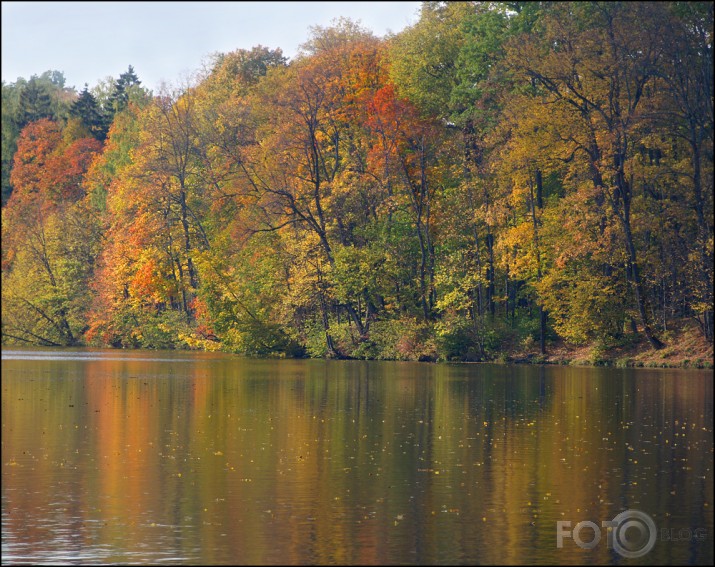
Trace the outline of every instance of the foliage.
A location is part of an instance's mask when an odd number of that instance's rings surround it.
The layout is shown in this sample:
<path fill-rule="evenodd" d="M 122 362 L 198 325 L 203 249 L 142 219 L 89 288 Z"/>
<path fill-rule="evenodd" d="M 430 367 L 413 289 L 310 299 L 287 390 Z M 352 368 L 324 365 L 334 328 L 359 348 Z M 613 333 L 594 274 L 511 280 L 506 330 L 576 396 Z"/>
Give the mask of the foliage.
<path fill-rule="evenodd" d="M 132 69 L 79 93 L 65 87 L 63 74 L 50 72 L 3 86 L 2 334 L 4 342 L 156 348 L 222 349 L 251 356 L 303 356 L 405 360 L 492 360 L 539 349 L 541 357 L 559 341 L 605 349 L 633 342 L 642 333 L 656 350 L 677 340 L 669 331 L 677 320 L 694 319 L 708 342 L 713 340 L 713 235 L 712 3 L 502 2 L 424 2 L 418 23 L 384 40 L 346 18 L 315 28 L 291 62 L 279 50 L 259 46 L 216 55 L 203 75 L 151 94 Z"/>

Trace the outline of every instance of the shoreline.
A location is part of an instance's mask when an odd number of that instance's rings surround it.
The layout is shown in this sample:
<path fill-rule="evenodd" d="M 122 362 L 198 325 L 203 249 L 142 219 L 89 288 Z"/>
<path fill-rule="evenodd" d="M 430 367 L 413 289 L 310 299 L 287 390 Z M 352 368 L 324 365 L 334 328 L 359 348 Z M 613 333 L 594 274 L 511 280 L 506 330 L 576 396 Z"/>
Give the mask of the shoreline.
<path fill-rule="evenodd" d="M 570 345 L 560 341 L 547 347 L 547 353 L 542 355 L 533 349 L 519 351 L 517 348 L 506 354 L 505 361 L 527 364 L 548 364 L 578 366 L 629 368 L 661 368 L 714 369 L 713 344 L 709 343 L 693 323 L 681 323 L 663 336 L 665 345 L 662 349 L 656 350 L 652 348 L 645 337 L 631 337 L 625 344 L 606 347 L 596 344 L 592 344 L 580 346 Z"/>
<path fill-rule="evenodd" d="M 532 340 L 520 345 L 506 344 L 502 350 L 482 359 L 470 359 L 466 357 L 447 359 L 431 357 L 409 358 L 363 358 L 347 356 L 335 357 L 290 357 L 284 353 L 261 356 L 252 356 L 220 348 L 182 348 L 166 349 L 105 347 L 111 350 L 162 350 L 196 352 L 221 352 L 250 358 L 265 359 L 390 361 L 423 362 L 435 364 L 506 364 L 556 366 L 626 368 L 654 368 L 700 370 L 711 370 L 715 367 L 713 353 L 713 345 L 708 342 L 693 322 L 681 322 L 663 336 L 665 346 L 658 350 L 652 349 L 645 338 L 630 336 L 620 344 L 608 347 L 594 343 L 583 345 L 571 345 L 561 340 L 547 342 L 546 354 L 541 354 Z M 98 345 L 77 345 L 73 347 L 29 345 L 2 344 L 2 349 L 23 348 L 79 348 L 98 349 Z"/>

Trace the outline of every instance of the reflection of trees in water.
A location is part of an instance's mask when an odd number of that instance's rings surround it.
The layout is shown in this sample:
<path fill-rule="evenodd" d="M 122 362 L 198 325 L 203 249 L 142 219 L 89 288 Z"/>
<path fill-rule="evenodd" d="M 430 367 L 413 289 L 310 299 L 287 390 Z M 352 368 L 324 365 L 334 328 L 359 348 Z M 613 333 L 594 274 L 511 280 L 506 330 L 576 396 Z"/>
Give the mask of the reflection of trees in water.
<path fill-rule="evenodd" d="M 703 503 L 712 501 L 712 380 L 699 372 L 574 368 L 244 359 L 206 354 L 174 362 L 123 360 L 3 362 L 4 528 L 10 539 L 33 551 L 59 553 L 80 540 L 83 554 L 106 545 L 115 560 L 159 558 L 164 552 L 206 563 L 248 562 L 329 563 L 456 562 L 512 563 L 581 561 L 578 546 L 554 547 L 556 520 L 605 521 L 627 507 L 651 514 L 658 527 L 713 527 Z M 688 546 L 674 543 L 661 558 L 656 547 L 652 560 L 687 561 Z M 599 560 L 610 561 L 605 544 L 594 552 Z M 696 549 L 697 558 L 707 559 L 707 548 Z"/>

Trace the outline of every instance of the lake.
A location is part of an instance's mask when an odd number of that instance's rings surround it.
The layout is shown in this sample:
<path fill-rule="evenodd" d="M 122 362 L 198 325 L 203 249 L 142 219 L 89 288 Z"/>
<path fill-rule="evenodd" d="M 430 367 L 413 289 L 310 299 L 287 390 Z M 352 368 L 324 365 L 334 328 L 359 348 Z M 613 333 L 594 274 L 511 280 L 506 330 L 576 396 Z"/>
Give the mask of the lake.
<path fill-rule="evenodd" d="M 257 360 L 216 353 L 146 351 L 6 349 L 2 351 L 2 564 L 610 564 L 713 564 L 713 371 L 308 360 Z"/>

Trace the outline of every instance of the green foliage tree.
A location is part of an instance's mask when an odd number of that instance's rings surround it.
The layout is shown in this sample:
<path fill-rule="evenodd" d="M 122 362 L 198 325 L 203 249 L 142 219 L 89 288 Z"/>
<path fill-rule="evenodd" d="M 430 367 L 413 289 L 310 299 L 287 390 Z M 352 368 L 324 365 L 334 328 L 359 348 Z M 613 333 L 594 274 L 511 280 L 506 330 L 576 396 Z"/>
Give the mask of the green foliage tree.
<path fill-rule="evenodd" d="M 120 75 L 118 79 L 114 82 L 113 90 L 110 95 L 108 101 L 108 111 L 112 114 L 123 111 L 129 102 L 130 98 L 132 92 L 140 89 L 141 82 L 130 64 L 128 70 Z"/>
<path fill-rule="evenodd" d="M 98 140 L 103 141 L 106 137 L 106 121 L 98 104 L 95 98 L 89 91 L 86 84 L 84 90 L 80 93 L 78 98 L 72 104 L 70 111 L 71 116 L 79 118 L 83 126 Z"/>

